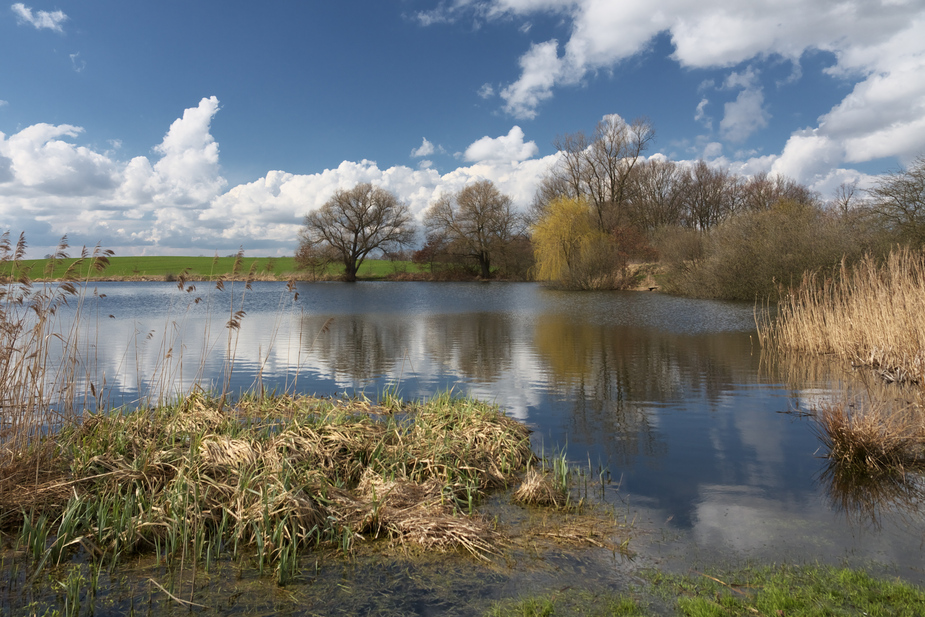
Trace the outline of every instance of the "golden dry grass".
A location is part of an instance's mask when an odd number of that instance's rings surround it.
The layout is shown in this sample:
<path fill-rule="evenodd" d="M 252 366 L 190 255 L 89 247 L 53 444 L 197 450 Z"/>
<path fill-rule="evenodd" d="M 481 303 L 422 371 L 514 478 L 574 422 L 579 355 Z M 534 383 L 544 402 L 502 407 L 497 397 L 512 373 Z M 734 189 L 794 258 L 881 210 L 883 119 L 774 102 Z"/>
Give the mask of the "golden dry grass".
<path fill-rule="evenodd" d="M 909 389 L 903 401 L 868 384 L 866 397 L 858 401 L 850 397 L 819 405 L 814 412 L 820 438 L 828 450 L 828 457 L 836 464 L 864 474 L 880 474 L 889 469 L 903 471 L 925 467 L 925 327 L 925 255 L 922 251 L 905 248 L 894 250 L 883 264 L 869 257 L 850 267 L 844 265 L 832 273 L 808 273 L 798 287 L 783 295 L 773 320 L 768 310 L 759 312 L 757 319 L 762 347 L 784 356 L 825 356 L 837 359 L 864 374 L 876 376 L 876 380 Z"/>
<path fill-rule="evenodd" d="M 561 488 L 556 486 L 549 473 L 545 473 L 531 468 L 526 473 L 521 484 L 513 494 L 513 501 L 526 505 L 560 507 L 566 504 L 568 496 Z"/>
<path fill-rule="evenodd" d="M 835 273 L 808 272 L 799 286 L 783 296 L 774 319 L 759 318 L 759 333 L 763 346 L 788 353 L 830 354 L 846 360 L 855 366 L 871 369 L 887 381 L 925 383 L 925 253 L 906 248 L 893 251 L 884 264 L 868 257 L 852 267 L 843 264 Z"/>
<path fill-rule="evenodd" d="M 500 537 L 491 522 L 473 513 L 472 506 L 488 489 L 510 484 L 533 459 L 527 428 L 492 406 L 443 394 L 421 404 L 381 407 L 364 399 L 334 400 L 309 397 L 246 398 L 231 407 L 200 393 L 188 396 L 175 406 L 126 414 L 94 414 L 39 443 L 56 455 L 9 458 L 0 468 L 0 523 L 12 530 L 23 523 L 24 510 L 32 520 L 44 514 L 58 525 L 56 537 L 93 544 L 94 552 L 137 551 L 177 545 L 177 538 L 204 537 L 256 548 L 262 559 L 282 559 L 286 551 L 321 545 L 349 549 L 355 541 L 387 536 L 393 544 L 443 550 L 462 549 L 480 557 L 493 552 Z M 65 521 L 76 521 L 74 529 L 64 529 Z"/>
<path fill-rule="evenodd" d="M 925 460 L 925 424 L 920 406 L 910 404 L 902 405 L 892 401 L 880 401 L 866 404 L 851 404 L 844 402 L 829 402 L 818 405 L 815 414 L 820 439 L 828 449 L 829 457 L 842 466 L 851 467 L 861 472 L 877 474 L 889 470 L 901 470 L 920 467 Z"/>

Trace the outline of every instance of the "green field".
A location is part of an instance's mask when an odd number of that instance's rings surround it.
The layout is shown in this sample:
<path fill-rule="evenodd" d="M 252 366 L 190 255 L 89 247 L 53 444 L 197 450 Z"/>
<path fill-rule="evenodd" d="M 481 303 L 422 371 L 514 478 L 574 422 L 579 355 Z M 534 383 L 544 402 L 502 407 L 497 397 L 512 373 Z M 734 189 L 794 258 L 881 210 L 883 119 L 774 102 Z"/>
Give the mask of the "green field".
<path fill-rule="evenodd" d="M 232 275 L 236 257 L 148 256 L 135 256 L 117 257 L 110 257 L 110 265 L 101 272 L 90 272 L 89 263 L 85 262 L 78 267 L 78 279 L 105 280 L 109 279 L 122 280 L 173 280 L 182 273 L 192 279 L 208 279 Z M 235 278 L 244 278 L 252 273 L 256 278 L 283 280 L 306 277 L 296 269 L 293 257 L 259 257 L 253 258 L 243 257 L 239 264 Z M 53 271 L 49 271 L 50 260 L 40 259 L 0 263 L 0 276 L 18 278 L 24 270 L 31 279 L 60 279 L 76 259 L 58 260 Z M 421 268 L 410 262 L 367 259 L 358 272 L 360 278 L 371 279 L 380 279 L 397 272 L 418 272 Z M 334 263 L 328 270 L 327 275 L 337 277 L 343 270 L 343 266 Z"/>

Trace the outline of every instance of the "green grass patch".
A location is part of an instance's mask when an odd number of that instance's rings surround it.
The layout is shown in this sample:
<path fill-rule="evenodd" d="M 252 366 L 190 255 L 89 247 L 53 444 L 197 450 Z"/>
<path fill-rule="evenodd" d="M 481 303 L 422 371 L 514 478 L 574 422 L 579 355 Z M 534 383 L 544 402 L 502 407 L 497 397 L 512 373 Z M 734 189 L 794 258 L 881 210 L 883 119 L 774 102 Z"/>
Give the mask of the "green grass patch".
<path fill-rule="evenodd" d="M 877 578 L 859 570 L 811 565 L 803 566 L 782 565 L 728 572 L 694 573 L 683 577 L 654 573 L 649 578 L 662 593 L 677 597 L 677 614 L 687 617 L 731 617 L 761 615 L 772 617 L 837 617 L 841 616 L 896 617 L 909 617 L 925 615 L 925 590 L 902 580 Z"/>
<path fill-rule="evenodd" d="M 644 617 L 651 614 L 634 599 L 626 595 L 610 593 L 593 593 L 589 591 L 568 589 L 561 592 L 527 598 L 500 601 L 494 604 L 490 610 L 485 613 L 485 617 L 543 617 L 566 616 L 599 617 Z"/>
<path fill-rule="evenodd" d="M 925 590 L 902 580 L 874 577 L 861 570 L 814 565 L 778 565 L 730 571 L 691 574 L 684 576 L 667 574 L 654 570 L 643 573 L 651 586 L 638 587 L 628 593 L 594 592 L 588 590 L 566 589 L 548 594 L 498 601 L 485 613 L 486 617 L 549 617 L 566 615 L 639 617 L 653 615 L 673 615 L 684 617 L 912 617 L 925 615 Z"/>
<path fill-rule="evenodd" d="M 103 280 L 110 279 L 143 279 L 170 280 L 182 273 L 193 279 L 210 279 L 232 276 L 236 257 L 176 256 L 112 256 L 108 267 L 102 272 L 91 271 L 89 262 L 79 270 L 79 279 Z M 256 278 L 283 280 L 301 276 L 292 257 L 243 257 L 238 267 L 238 279 L 252 273 Z M 0 262 L 0 276 L 18 278 L 25 272 L 31 279 L 60 279 L 76 258 L 55 261 L 53 270 L 49 268 L 51 260 L 44 259 Z M 376 280 L 398 273 L 423 271 L 418 265 L 408 261 L 394 261 L 369 259 L 364 262 L 358 274 L 360 278 Z M 335 278 L 343 272 L 343 266 L 333 263 L 327 270 L 326 276 Z"/>

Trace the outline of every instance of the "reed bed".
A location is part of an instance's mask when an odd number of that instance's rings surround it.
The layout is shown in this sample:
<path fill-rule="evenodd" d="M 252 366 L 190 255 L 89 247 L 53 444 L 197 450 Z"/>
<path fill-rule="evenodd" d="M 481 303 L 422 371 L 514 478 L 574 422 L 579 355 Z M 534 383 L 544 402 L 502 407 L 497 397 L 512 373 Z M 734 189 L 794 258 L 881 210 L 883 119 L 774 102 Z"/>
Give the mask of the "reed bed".
<path fill-rule="evenodd" d="M 96 247 L 92 250 L 83 249 L 78 259 L 68 259 L 66 252 L 68 246 L 66 237 L 62 239 L 53 257 L 47 260 L 47 268 L 53 268 L 65 260 L 69 261 L 57 283 L 34 284 L 31 277 L 42 273 L 34 273 L 28 268 L 19 267 L 26 250 L 25 236 L 21 234 L 14 245 L 8 232 L 0 235 L 0 269 L 13 267 L 17 272 L 16 278 L 6 278 L 0 286 L 0 458 L 28 448 L 35 438 L 50 427 L 68 421 L 77 400 L 97 397 L 96 385 L 87 377 L 80 343 L 82 335 L 79 320 L 61 322 L 58 312 L 66 305 L 74 306 L 78 312 L 87 299 L 79 276 L 81 272 L 99 272 L 105 269 L 113 252 Z"/>
<path fill-rule="evenodd" d="M 881 387 L 868 384 L 866 396 L 859 399 L 846 394 L 842 399 L 817 405 L 813 411 L 820 439 L 827 448 L 829 458 L 842 470 L 830 476 L 843 479 L 857 475 L 870 476 L 925 469 L 925 301 L 925 253 L 907 248 L 894 250 L 883 263 L 868 256 L 850 268 L 843 263 L 835 272 L 808 272 L 798 287 L 783 295 L 773 321 L 767 310 L 758 314 L 759 337 L 764 348 L 783 355 L 827 356 L 838 359 L 865 374 L 873 374 L 878 382 L 894 384 L 894 393 L 884 393 Z"/>
<path fill-rule="evenodd" d="M 495 551 L 498 535 L 493 525 L 472 509 L 487 489 L 511 483 L 533 459 L 528 428 L 489 405 L 444 394 L 425 402 L 406 405 L 392 399 L 386 407 L 364 400 L 335 400 L 310 397 L 244 397 L 232 406 L 198 392 L 171 406 L 125 413 L 90 414 L 0 468 L 0 525 L 41 563 L 57 563 L 76 551 L 115 561 L 128 554 L 151 552 L 171 562 L 206 564 L 220 555 L 253 556 L 259 568 L 273 567 L 282 580 L 300 551 L 312 547 L 336 547 L 348 553 L 357 541 L 382 537 L 396 545 L 444 550 L 462 549 L 480 557 Z M 51 449 L 54 456 L 36 456 Z"/>
<path fill-rule="evenodd" d="M 871 369 L 887 381 L 925 384 L 925 253 L 905 248 L 893 251 L 883 264 L 870 256 L 850 267 L 844 263 L 834 272 L 810 272 L 805 275 L 801 284 L 781 297 L 775 320 L 770 320 L 765 311 L 759 319 L 759 334 L 763 346 L 785 352 L 838 356 L 855 366 Z"/>

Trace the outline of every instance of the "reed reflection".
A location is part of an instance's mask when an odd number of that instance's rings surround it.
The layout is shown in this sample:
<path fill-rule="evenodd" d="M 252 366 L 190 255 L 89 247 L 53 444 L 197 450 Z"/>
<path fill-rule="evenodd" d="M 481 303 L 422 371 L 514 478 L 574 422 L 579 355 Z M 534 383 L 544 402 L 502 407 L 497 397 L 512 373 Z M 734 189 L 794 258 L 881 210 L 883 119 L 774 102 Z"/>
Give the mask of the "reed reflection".
<path fill-rule="evenodd" d="M 902 470 L 885 470 L 875 473 L 862 473 L 851 466 L 842 464 L 838 461 L 830 461 L 819 475 L 819 481 L 824 488 L 831 507 L 843 513 L 851 521 L 880 527 L 882 517 L 887 513 L 894 512 L 904 516 L 917 515 L 925 498 L 925 480 L 918 474 Z"/>

